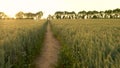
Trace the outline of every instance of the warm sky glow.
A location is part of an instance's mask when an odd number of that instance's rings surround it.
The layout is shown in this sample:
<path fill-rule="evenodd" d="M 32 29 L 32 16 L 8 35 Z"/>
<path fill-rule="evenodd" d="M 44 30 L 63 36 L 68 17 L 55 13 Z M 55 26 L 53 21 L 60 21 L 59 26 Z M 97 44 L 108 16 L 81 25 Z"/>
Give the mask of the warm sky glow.
<path fill-rule="evenodd" d="M 54 14 L 55 11 L 74 11 L 76 12 L 84 10 L 88 11 L 89 10 L 96 10 L 101 11 L 99 10 L 113 9 L 120 8 L 120 0 L 0 0 L 0 11 L 3 12 L 4 12 L 10 16 L 12 16 L 12 18 L 15 14 L 16 13 L 19 11 L 27 12 L 31 12 L 35 13 L 39 11 L 43 11 L 44 13 L 44 17 L 45 17 L 49 14 Z"/>

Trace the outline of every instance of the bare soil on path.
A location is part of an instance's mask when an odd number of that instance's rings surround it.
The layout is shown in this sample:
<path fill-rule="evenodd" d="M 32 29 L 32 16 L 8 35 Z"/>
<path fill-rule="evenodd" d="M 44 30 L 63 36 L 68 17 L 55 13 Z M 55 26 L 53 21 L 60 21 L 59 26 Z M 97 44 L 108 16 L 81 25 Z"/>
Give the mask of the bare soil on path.
<path fill-rule="evenodd" d="M 54 37 L 50 27 L 50 26 L 49 22 L 47 26 L 47 31 L 45 35 L 44 44 L 43 45 L 42 52 L 40 52 L 40 57 L 39 55 L 35 61 L 35 64 L 36 68 L 55 68 L 53 67 L 57 64 L 59 51 L 60 49 L 60 45 L 57 39 Z"/>

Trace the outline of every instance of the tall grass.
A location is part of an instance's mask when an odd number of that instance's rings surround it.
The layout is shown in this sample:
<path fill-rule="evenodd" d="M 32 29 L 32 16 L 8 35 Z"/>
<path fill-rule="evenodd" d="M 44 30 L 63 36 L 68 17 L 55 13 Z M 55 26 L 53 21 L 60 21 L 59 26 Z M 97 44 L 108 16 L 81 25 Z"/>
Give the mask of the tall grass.
<path fill-rule="evenodd" d="M 46 28 L 47 22 L 44 20 L 39 21 L 31 20 L 1 20 L 0 23 L 0 68 L 30 68 L 34 58 L 40 49 L 42 45 L 43 41 L 44 34 L 46 30 Z"/>
<path fill-rule="evenodd" d="M 118 19 L 110 19 L 112 20 L 106 19 L 93 19 L 91 20 L 52 20 L 51 23 L 52 29 L 56 37 L 60 40 L 62 45 L 59 61 L 57 68 L 120 68 L 120 20 Z"/>

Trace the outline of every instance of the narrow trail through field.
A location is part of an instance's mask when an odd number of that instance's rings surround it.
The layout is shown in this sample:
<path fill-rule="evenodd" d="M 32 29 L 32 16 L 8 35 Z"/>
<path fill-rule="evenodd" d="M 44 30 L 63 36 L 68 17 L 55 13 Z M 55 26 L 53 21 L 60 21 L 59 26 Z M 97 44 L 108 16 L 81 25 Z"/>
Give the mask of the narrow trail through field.
<path fill-rule="evenodd" d="M 44 44 L 42 49 L 42 53 L 41 51 L 40 56 L 38 56 L 35 62 L 36 66 L 36 68 L 54 68 L 54 65 L 56 65 L 58 58 L 59 51 L 60 49 L 60 45 L 58 41 L 53 35 L 52 31 L 51 30 L 50 24 L 48 23 L 47 27 L 47 31 L 45 35 Z"/>

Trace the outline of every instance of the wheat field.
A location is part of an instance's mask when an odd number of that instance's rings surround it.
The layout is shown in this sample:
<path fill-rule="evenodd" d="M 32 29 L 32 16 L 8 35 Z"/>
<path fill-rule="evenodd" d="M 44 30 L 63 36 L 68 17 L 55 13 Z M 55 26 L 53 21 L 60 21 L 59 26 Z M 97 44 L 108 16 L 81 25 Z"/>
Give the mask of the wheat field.
<path fill-rule="evenodd" d="M 32 64 L 31 64 L 35 56 L 38 52 L 40 49 L 42 45 L 44 34 L 46 30 L 46 20 L 42 20 L 38 21 L 34 20 L 0 20 L 0 68 L 30 68 Z"/>
<path fill-rule="evenodd" d="M 118 19 L 89 19 L 83 20 L 85 19 L 74 20 L 66 19 L 62 19 L 60 20 L 50 20 L 49 22 L 53 33 L 55 37 L 60 43 L 60 51 L 58 63 L 57 62 L 56 68 L 120 68 L 120 58 L 119 60 L 120 54 L 120 20 Z M 34 68 L 33 64 L 32 63 L 37 55 L 38 55 L 43 45 L 44 35 L 45 35 L 48 21 L 44 20 L 36 21 L 38 20 L 0 20 L 0 68 Z"/>
<path fill-rule="evenodd" d="M 88 19 L 86 20 L 82 19 L 80 20 L 52 20 L 51 22 L 51 26 L 54 33 L 54 34 L 61 43 L 62 46 L 61 51 L 57 68 L 120 68 L 120 20 L 118 19 Z"/>

